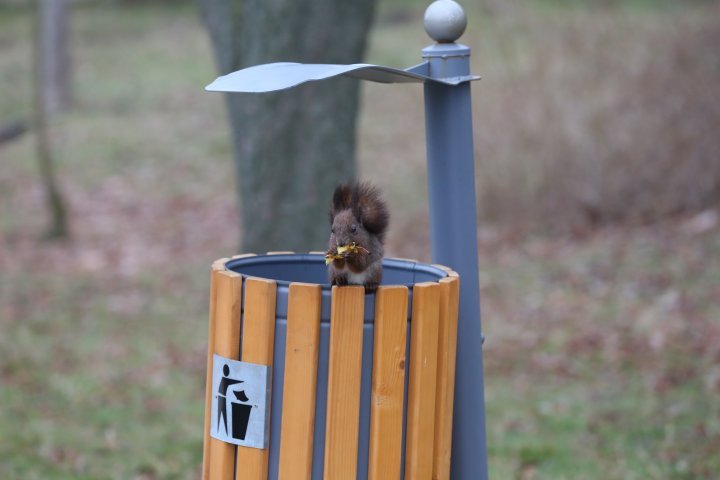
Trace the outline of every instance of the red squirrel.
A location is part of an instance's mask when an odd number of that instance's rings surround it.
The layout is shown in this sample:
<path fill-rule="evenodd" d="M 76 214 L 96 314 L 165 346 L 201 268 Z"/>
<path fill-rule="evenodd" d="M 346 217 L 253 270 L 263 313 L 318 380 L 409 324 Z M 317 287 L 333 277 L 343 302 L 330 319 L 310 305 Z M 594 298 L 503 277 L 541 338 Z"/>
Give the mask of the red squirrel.
<path fill-rule="evenodd" d="M 329 249 L 326 256 L 329 280 L 332 285 L 361 285 L 365 287 L 366 292 L 375 292 L 382 279 L 382 261 L 384 253 L 383 244 L 389 221 L 389 213 L 378 189 L 367 183 L 353 183 L 339 186 L 334 191 L 330 212 L 331 234 L 329 240 Z"/>

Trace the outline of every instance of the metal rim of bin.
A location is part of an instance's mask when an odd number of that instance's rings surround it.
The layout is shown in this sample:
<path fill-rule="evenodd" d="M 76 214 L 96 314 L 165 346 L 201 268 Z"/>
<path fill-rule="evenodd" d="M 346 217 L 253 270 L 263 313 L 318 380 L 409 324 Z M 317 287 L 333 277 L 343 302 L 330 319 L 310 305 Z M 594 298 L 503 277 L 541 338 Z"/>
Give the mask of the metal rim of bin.
<path fill-rule="evenodd" d="M 326 268 L 323 254 L 316 253 L 270 252 L 266 254 L 246 254 L 219 260 L 225 269 L 240 274 L 245 278 L 255 277 L 268 279 L 276 282 L 278 299 L 276 303 L 276 315 L 287 318 L 287 297 L 290 284 L 294 282 L 316 284 L 320 285 L 322 289 L 322 301 L 321 322 L 329 322 L 330 314 L 330 299 L 332 286 L 326 281 Z M 386 258 L 383 261 L 384 278 L 382 286 L 400 285 L 408 287 L 408 319 L 411 315 L 412 295 L 412 286 L 418 283 L 430 281 L 437 281 L 454 273 L 450 268 L 440 265 L 425 264 L 412 259 Z M 316 271 L 311 279 L 289 279 L 286 272 L 279 271 L 285 267 L 296 267 L 309 264 L 321 271 L 322 275 L 318 276 Z M 373 323 L 374 311 L 375 293 L 367 293 L 365 297 L 365 323 Z M 411 280 L 403 282 L 391 282 L 389 278 L 394 271 L 400 271 L 413 275 Z M 254 272 L 259 268 L 269 268 L 275 268 L 276 275 L 258 275 Z"/>

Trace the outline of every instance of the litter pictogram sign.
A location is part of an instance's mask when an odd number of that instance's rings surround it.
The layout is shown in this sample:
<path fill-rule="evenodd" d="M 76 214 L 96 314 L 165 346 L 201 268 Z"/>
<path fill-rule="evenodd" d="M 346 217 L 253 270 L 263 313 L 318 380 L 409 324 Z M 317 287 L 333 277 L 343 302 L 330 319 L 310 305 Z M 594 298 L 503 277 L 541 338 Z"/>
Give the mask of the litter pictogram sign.
<path fill-rule="evenodd" d="M 270 368 L 266 366 L 231 360 L 215 354 L 213 358 L 213 382 L 212 386 L 213 396 L 210 435 L 219 440 L 241 446 L 263 449 L 267 447 L 269 417 L 267 405 L 269 394 Z"/>

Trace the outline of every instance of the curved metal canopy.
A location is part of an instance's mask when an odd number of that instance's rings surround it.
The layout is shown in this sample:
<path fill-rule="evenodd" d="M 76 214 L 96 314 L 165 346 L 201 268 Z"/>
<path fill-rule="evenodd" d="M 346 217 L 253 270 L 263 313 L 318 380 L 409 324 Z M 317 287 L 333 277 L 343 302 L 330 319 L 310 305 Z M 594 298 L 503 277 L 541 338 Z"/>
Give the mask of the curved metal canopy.
<path fill-rule="evenodd" d="M 322 80 L 338 76 L 345 76 L 382 83 L 420 83 L 428 81 L 451 85 L 457 85 L 464 82 L 480 79 L 471 75 L 445 78 L 432 78 L 428 75 L 429 71 L 428 62 L 403 70 L 378 65 L 364 64 L 339 65 L 335 64 L 306 64 L 286 62 L 259 65 L 247 68 L 219 77 L 204 89 L 208 91 L 258 93 L 275 91 L 290 88 L 308 82 Z"/>

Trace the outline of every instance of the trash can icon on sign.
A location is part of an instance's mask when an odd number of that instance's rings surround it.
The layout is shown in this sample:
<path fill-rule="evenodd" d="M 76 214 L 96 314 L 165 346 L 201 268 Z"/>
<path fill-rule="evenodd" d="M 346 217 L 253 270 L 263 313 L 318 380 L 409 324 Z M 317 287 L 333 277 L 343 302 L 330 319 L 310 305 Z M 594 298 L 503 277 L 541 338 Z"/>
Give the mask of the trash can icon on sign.
<path fill-rule="evenodd" d="M 236 445 L 257 448 L 266 448 L 267 430 L 267 394 L 269 375 L 269 367 L 231 360 L 214 354 L 213 363 L 213 387 L 214 397 L 211 428 L 211 437 Z"/>

